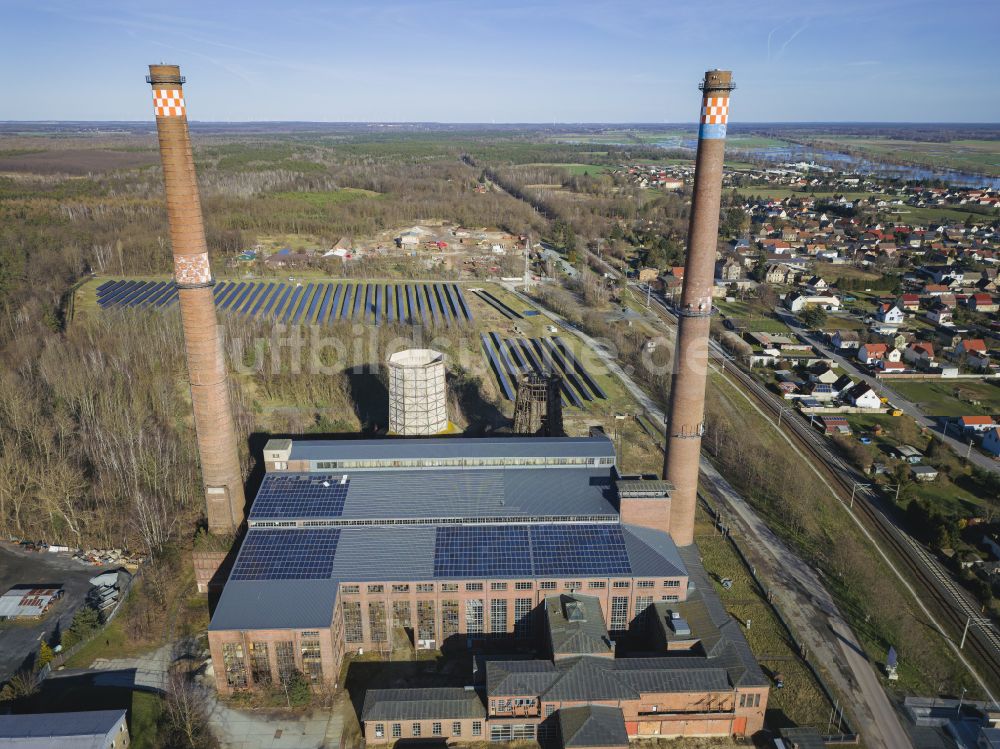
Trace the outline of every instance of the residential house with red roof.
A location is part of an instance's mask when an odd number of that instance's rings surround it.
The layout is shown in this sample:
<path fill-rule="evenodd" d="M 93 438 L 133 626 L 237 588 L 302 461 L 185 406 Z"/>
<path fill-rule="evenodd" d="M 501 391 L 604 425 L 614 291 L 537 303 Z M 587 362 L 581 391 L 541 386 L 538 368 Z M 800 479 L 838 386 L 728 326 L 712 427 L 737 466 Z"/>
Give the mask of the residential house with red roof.
<path fill-rule="evenodd" d="M 869 343 L 859 346 L 857 356 L 858 360 L 869 366 L 875 365 L 880 361 L 886 357 L 888 346 L 883 343 Z"/>
<path fill-rule="evenodd" d="M 966 303 L 972 309 L 977 312 L 996 312 L 1000 307 L 990 294 L 984 293 L 976 293 L 969 296 Z"/>
<path fill-rule="evenodd" d="M 998 426 L 992 417 L 987 415 L 974 415 L 972 416 L 963 416 L 958 419 L 958 424 L 964 433 L 980 432 L 985 432 Z"/>

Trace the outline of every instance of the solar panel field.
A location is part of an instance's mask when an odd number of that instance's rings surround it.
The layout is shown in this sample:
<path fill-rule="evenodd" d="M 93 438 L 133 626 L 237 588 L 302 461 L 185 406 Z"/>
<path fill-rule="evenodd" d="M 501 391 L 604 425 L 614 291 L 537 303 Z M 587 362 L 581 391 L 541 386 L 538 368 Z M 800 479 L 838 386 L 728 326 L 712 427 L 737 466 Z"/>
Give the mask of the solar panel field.
<path fill-rule="evenodd" d="M 217 308 L 226 313 L 275 321 L 286 324 L 332 324 L 339 321 L 365 322 L 380 325 L 384 323 L 434 325 L 466 324 L 473 321 L 473 314 L 460 287 L 453 283 L 411 283 L 311 282 L 306 284 L 285 282 L 244 282 L 220 281 L 213 290 Z M 140 309 L 169 307 L 177 302 L 177 289 L 173 282 L 128 280 L 107 280 L 96 288 L 97 306 L 103 310 L 128 308 Z"/>
<path fill-rule="evenodd" d="M 507 400 L 515 400 L 517 382 L 521 375 L 532 372 L 540 374 L 554 373 L 562 376 L 561 387 L 564 404 L 582 408 L 585 402 L 607 399 L 607 395 L 594 378 L 583 366 L 562 339 L 557 336 L 540 338 L 503 338 L 495 332 L 480 335 L 489 367 L 497 381 L 498 387 Z"/>

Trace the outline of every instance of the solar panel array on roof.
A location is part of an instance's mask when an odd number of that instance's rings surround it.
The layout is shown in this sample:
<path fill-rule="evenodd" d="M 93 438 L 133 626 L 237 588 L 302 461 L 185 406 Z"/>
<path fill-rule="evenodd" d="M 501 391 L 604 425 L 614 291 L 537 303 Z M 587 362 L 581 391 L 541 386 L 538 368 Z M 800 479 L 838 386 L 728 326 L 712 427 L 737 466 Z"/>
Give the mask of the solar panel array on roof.
<path fill-rule="evenodd" d="M 588 575 L 607 576 L 631 573 L 631 568 L 621 527 L 615 524 L 593 524 L 565 525 L 549 524 L 530 526 L 533 562 L 536 575 L 546 576 L 571 575 Z"/>
<path fill-rule="evenodd" d="M 329 578 L 332 572 L 340 530 L 324 528 L 300 530 L 278 529 L 257 529 L 247 535 L 230 578 L 232 580 L 261 580 L 322 579 Z"/>
<path fill-rule="evenodd" d="M 437 528 L 434 561 L 434 573 L 436 577 L 488 577 L 495 576 L 506 577 L 531 575 L 532 568 L 529 533 L 526 527 L 500 526 L 469 527 L 464 526 L 446 526 Z"/>
<path fill-rule="evenodd" d="M 632 571 L 621 527 L 617 524 L 543 524 L 524 526 L 443 526 L 436 529 L 434 568 L 435 577 L 469 578 L 533 576 L 604 576 L 627 575 Z"/>
<path fill-rule="evenodd" d="M 343 512 L 351 481 L 341 475 L 323 474 L 295 474 L 267 473 L 251 506 L 250 520 L 268 519 L 324 518 L 340 517 Z"/>

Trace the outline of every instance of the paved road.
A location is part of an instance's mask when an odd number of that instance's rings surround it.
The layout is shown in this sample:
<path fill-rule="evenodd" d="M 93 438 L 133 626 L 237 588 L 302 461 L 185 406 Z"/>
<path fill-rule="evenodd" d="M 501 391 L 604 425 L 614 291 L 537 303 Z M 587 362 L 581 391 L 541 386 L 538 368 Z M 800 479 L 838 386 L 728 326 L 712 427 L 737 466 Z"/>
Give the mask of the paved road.
<path fill-rule="evenodd" d="M 793 314 L 779 307 L 774 310 L 786 325 L 799 334 L 805 337 L 823 355 L 832 359 L 854 378 L 859 378 L 865 381 L 879 393 L 890 397 L 891 402 L 922 425 L 936 431 L 941 439 L 958 455 L 964 457 L 968 455 L 971 462 L 983 469 L 1000 473 L 1000 461 L 995 461 L 973 448 L 970 454 L 968 443 L 959 441 L 945 433 L 944 422 L 939 418 L 926 415 L 918 405 L 906 399 L 891 387 L 887 380 L 880 380 L 858 368 L 857 360 L 844 357 L 827 344 L 817 335 L 810 333 Z"/>
<path fill-rule="evenodd" d="M 775 592 L 784 613 L 790 613 L 799 634 L 809 645 L 811 653 L 836 680 L 840 693 L 851 700 L 847 710 L 855 719 L 867 746 L 891 749 L 905 749 L 912 746 L 862 649 L 814 570 L 790 550 L 753 511 L 706 457 L 701 458 L 701 478 L 717 498 L 726 502 L 738 515 L 748 538 L 767 564 L 768 578 L 776 582 Z M 532 301 L 535 307 L 550 319 L 567 327 L 595 352 L 657 424 L 663 425 L 665 417 L 661 409 L 590 336 L 568 325 L 561 317 Z"/>
<path fill-rule="evenodd" d="M 65 592 L 61 600 L 57 601 L 44 618 L 36 622 L 11 622 L 0 624 L 0 684 L 20 668 L 29 654 L 36 654 L 41 639 L 50 638 L 58 626 L 61 633 L 69 627 L 76 608 L 82 604 L 90 587 L 89 579 L 106 568 L 85 565 L 64 553 L 28 552 L 15 545 L 4 542 L 0 544 L 0 594 L 15 585 L 32 584 L 53 584 L 62 586 Z"/>

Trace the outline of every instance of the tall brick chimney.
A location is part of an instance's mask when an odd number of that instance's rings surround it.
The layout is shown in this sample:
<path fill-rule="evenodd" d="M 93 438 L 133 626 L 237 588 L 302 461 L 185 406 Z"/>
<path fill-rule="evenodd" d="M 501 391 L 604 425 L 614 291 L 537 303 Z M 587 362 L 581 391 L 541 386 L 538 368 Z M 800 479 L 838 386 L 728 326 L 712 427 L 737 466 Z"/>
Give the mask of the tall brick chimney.
<path fill-rule="evenodd" d="M 731 71 L 707 71 L 700 86 L 703 94 L 687 252 L 682 290 L 667 431 L 667 447 L 664 463 L 664 477 L 675 486 L 671 500 L 670 534 L 679 547 L 693 544 L 701 443 L 704 426 L 704 411 L 712 298 L 722 186 L 722 177 L 729 98 L 733 88 Z"/>
<path fill-rule="evenodd" d="M 214 281 L 209 263 L 202 215 L 191 147 L 183 88 L 184 79 L 176 65 L 150 65 L 146 81 L 151 84 L 165 187 L 176 283 L 182 320 L 195 424 L 205 492 L 209 531 L 220 534 L 235 532 L 243 523 L 245 500 L 220 331 L 217 324 L 213 293 Z"/>

